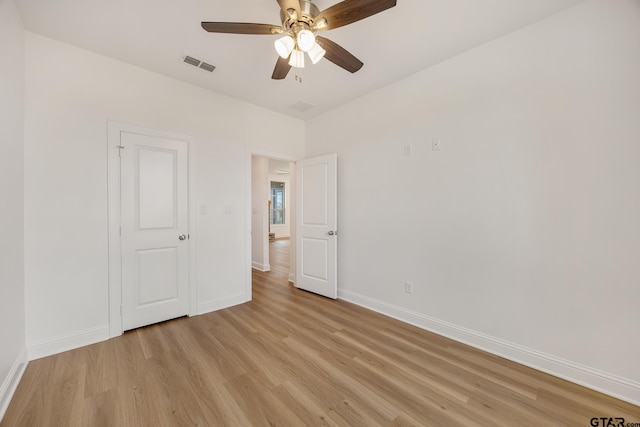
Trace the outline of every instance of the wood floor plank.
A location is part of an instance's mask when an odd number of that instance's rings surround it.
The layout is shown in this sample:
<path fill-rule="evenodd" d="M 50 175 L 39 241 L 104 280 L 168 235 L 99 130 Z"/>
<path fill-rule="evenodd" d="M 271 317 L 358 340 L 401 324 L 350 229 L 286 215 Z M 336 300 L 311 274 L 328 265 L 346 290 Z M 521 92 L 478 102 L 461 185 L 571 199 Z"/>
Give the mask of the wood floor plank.
<path fill-rule="evenodd" d="M 80 363 L 81 357 L 60 357 L 56 361 L 52 380 L 60 392 L 56 395 L 52 397 L 51 403 L 52 407 L 51 420 L 53 425 L 75 426 L 82 427 L 83 406 L 85 398 L 85 388 L 87 372 L 86 363 Z"/>
<path fill-rule="evenodd" d="M 404 352 L 400 349 L 391 347 L 387 344 L 380 344 L 359 334 L 356 339 L 346 334 L 337 333 L 336 335 L 351 340 L 359 345 L 364 351 L 361 355 L 368 355 L 369 362 L 381 365 L 381 361 L 372 361 L 370 356 L 372 355 L 381 360 L 388 363 L 384 364 L 392 369 L 402 371 L 400 375 L 410 376 L 412 378 L 420 380 L 425 384 L 429 384 L 442 392 L 463 402 L 467 402 L 472 394 L 473 389 L 461 381 L 457 383 L 447 378 L 447 373 L 440 373 L 439 365 L 438 361 L 430 360 L 422 355 L 416 355 L 411 352 Z"/>
<path fill-rule="evenodd" d="M 84 399 L 83 405 L 82 420 L 80 426 L 110 427 L 111 426 L 129 424 L 122 419 L 119 404 L 118 393 L 114 388 L 100 393 L 96 393 L 91 395 Z M 53 424 L 63 426 L 69 424 Z"/>
<path fill-rule="evenodd" d="M 627 423 L 640 423 L 639 407 L 562 380 L 340 300 L 335 301 L 297 289 L 288 282 L 288 240 L 271 242 L 271 272 L 253 272 L 253 301 L 200 316 L 176 319 L 127 332 L 117 338 L 29 363 L 0 427 L 135 426 L 226 426 L 233 427 L 276 426 L 368 427 L 435 426 L 588 426 L 592 417 L 624 417 Z"/>
<path fill-rule="evenodd" d="M 289 426 L 294 427 L 304 425 L 303 421 L 283 403 L 267 388 L 253 379 L 249 374 L 243 374 L 226 383 L 225 386 L 253 425 L 278 426 Z"/>
<path fill-rule="evenodd" d="M 91 346 L 84 347 L 77 352 L 82 358 L 78 361 L 92 368 L 86 372 L 85 397 L 89 397 L 95 394 L 100 394 L 106 391 L 116 388 L 123 379 L 119 375 L 122 364 L 117 357 L 117 347 L 121 347 L 121 343 L 116 343 L 112 341 L 104 341 Z M 71 358 L 74 353 L 69 355 L 65 359 Z M 71 360 L 70 363 L 76 363 Z"/>
<path fill-rule="evenodd" d="M 358 383 L 396 407 L 417 418 L 434 425 L 478 426 L 482 424 L 476 422 L 463 411 L 463 407 L 450 399 L 444 398 L 433 390 L 425 388 L 416 393 L 417 390 L 393 375 L 387 371 L 374 369 L 361 363 L 357 360 L 346 358 L 337 353 L 328 351 L 320 355 L 323 360 L 339 369 L 344 374 L 354 378 Z"/>
<path fill-rule="evenodd" d="M 53 383 L 52 378 L 56 360 L 56 356 L 52 356 L 47 358 L 37 360 L 30 362 L 24 373 L 20 383 L 17 388 L 13 399 L 0 425 L 5 426 L 49 426 L 51 420 L 52 404 L 49 398 L 51 391 L 50 387 L 43 387 Z"/>
<path fill-rule="evenodd" d="M 389 402 L 349 375 L 344 373 L 339 367 L 327 362 L 315 351 L 304 343 L 293 338 L 288 338 L 282 342 L 288 355 L 293 355 L 293 359 L 300 364 L 296 370 L 305 373 L 310 373 L 314 376 L 305 381 L 311 393 L 321 389 L 326 391 L 320 398 L 328 402 L 331 410 L 353 420 L 353 414 L 352 407 L 370 407 L 367 418 L 372 418 L 376 424 L 384 425 L 397 416 L 397 409 Z"/>
<path fill-rule="evenodd" d="M 273 394 L 303 422 L 305 426 L 330 427 L 337 427 L 338 425 L 329 417 L 324 409 L 320 407 L 299 388 L 291 382 L 287 381 L 273 389 Z"/>

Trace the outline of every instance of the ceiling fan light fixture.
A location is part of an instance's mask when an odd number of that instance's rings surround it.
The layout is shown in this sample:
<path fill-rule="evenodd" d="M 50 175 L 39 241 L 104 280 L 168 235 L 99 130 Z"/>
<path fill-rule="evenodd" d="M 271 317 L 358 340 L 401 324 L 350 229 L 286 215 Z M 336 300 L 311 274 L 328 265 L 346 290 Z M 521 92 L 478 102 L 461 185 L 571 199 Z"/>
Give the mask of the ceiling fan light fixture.
<path fill-rule="evenodd" d="M 312 49 L 315 43 L 315 36 L 312 31 L 306 29 L 302 29 L 297 34 L 297 44 L 300 50 L 307 52 Z"/>
<path fill-rule="evenodd" d="M 315 64 L 321 60 L 324 56 L 326 52 L 326 50 L 321 47 L 318 43 L 315 43 L 313 47 L 307 52 L 313 64 Z"/>
<path fill-rule="evenodd" d="M 304 68 L 304 52 L 301 51 L 297 49 L 294 49 L 291 53 L 291 55 L 289 61 L 289 65 L 296 68 Z"/>
<path fill-rule="evenodd" d="M 288 58 L 292 51 L 295 45 L 293 38 L 288 35 L 283 37 L 276 40 L 274 44 L 277 52 L 282 58 Z"/>

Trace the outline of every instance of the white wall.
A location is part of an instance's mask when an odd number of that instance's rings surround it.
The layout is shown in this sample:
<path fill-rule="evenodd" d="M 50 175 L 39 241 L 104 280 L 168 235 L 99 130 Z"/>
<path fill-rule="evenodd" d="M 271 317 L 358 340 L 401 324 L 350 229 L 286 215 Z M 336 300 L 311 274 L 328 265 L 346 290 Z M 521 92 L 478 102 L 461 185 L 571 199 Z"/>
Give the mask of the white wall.
<path fill-rule="evenodd" d="M 25 343 L 24 276 L 24 260 L 23 241 L 24 237 L 23 172 L 24 137 L 24 34 L 21 20 L 13 0 L 0 0 L 0 58 L 4 58 L 0 67 L 0 200 L 2 204 L 0 211 L 0 222 L 4 228 L 0 240 L 0 419 L 1 419 L 26 362 Z"/>
<path fill-rule="evenodd" d="M 307 122 L 307 156 L 337 152 L 339 157 L 339 282 L 340 296 L 456 338 L 640 403 L 640 308 L 640 3 L 636 0 L 593 0 L 461 55 Z M 414 282 L 414 295 L 404 294 L 404 281 Z M 431 151 L 432 139 L 441 139 L 441 151 Z M 402 146 L 412 145 L 413 155 L 405 158 Z"/>
<path fill-rule="evenodd" d="M 246 146 L 296 156 L 303 154 L 303 141 L 295 139 L 305 131 L 303 122 L 92 53 L 31 33 L 26 33 L 25 192 L 25 259 L 26 267 L 27 345 L 43 354 L 63 347 L 65 343 L 87 341 L 104 336 L 108 322 L 107 254 L 107 156 L 106 133 L 108 120 L 193 136 L 196 142 L 196 189 L 197 288 L 198 310 L 203 312 L 245 301 L 248 257 L 246 226 L 250 209 L 246 193 Z M 281 128 L 294 129 L 287 135 L 282 135 Z M 224 214 L 227 206 L 231 208 L 231 214 Z"/>
<path fill-rule="evenodd" d="M 271 232 L 275 233 L 276 238 L 290 238 L 290 215 L 291 211 L 290 198 L 290 175 L 284 174 L 269 174 L 268 179 L 268 196 L 270 199 L 270 183 L 273 181 L 284 183 L 285 195 L 285 224 L 271 224 Z"/>
<path fill-rule="evenodd" d="M 252 159 L 252 255 L 252 266 L 261 271 L 270 271 L 268 230 L 269 212 L 268 205 L 269 195 L 268 170 L 269 160 L 266 158 L 253 156 Z"/>

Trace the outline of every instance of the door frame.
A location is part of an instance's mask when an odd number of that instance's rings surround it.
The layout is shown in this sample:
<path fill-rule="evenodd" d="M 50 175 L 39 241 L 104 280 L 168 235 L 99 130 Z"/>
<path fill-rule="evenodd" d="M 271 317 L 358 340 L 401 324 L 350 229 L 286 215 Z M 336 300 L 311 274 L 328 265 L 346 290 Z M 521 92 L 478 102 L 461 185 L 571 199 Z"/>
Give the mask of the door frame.
<path fill-rule="evenodd" d="M 119 149 L 121 132 L 126 132 L 155 137 L 181 140 L 187 142 L 188 152 L 187 166 L 188 172 L 187 194 L 188 224 L 188 233 L 190 237 L 188 244 L 188 296 L 189 302 L 188 316 L 197 315 L 197 286 L 196 275 L 197 245 L 195 197 L 195 146 L 193 137 L 165 131 L 137 126 L 108 120 L 107 124 L 108 206 L 108 285 L 109 337 L 112 338 L 123 334 L 121 305 L 122 307 L 122 255 L 120 234 L 121 218 L 121 194 Z"/>
<path fill-rule="evenodd" d="M 252 148 L 248 148 L 246 152 L 245 173 L 245 204 L 246 208 L 245 217 L 245 269 L 246 273 L 245 282 L 245 293 L 247 302 L 252 300 L 252 206 L 252 157 L 262 157 L 277 160 L 281 160 L 295 162 L 302 159 L 301 157 L 258 149 Z M 295 263 L 290 268 L 289 281 L 294 281 L 295 279 L 291 274 L 291 269 L 295 267 Z M 291 223 L 291 229 L 295 234 L 295 224 Z M 296 255 L 294 252 L 292 261 L 296 260 Z M 295 206 L 291 205 L 295 210 Z"/>

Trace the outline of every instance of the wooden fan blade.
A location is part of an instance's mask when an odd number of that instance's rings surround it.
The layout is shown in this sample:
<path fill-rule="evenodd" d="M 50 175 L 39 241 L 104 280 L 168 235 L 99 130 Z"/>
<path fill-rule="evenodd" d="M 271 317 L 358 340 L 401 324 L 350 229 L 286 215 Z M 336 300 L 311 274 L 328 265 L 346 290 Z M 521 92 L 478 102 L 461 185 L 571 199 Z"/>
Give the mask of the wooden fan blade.
<path fill-rule="evenodd" d="M 278 56 L 278 59 L 272 75 L 272 79 L 278 80 L 283 79 L 286 77 L 291 68 L 291 65 L 289 65 L 289 59 Z"/>
<path fill-rule="evenodd" d="M 328 60 L 348 71 L 354 73 L 360 69 L 364 64 L 358 59 L 344 48 L 332 41 L 323 37 L 316 36 L 316 40 L 319 45 L 326 50 L 324 57 Z"/>
<path fill-rule="evenodd" d="M 322 26 L 317 29 L 329 30 L 353 23 L 371 16 L 388 9 L 396 6 L 397 0 L 345 0 L 326 9 L 318 14 L 314 19 L 315 22 L 318 22 L 324 18 L 327 22 L 327 26 Z"/>
<path fill-rule="evenodd" d="M 220 33 L 244 34 L 267 35 L 276 34 L 282 32 L 281 27 L 267 24 L 245 23 L 223 22 L 202 22 L 201 24 L 203 29 L 209 32 Z"/>
<path fill-rule="evenodd" d="M 301 13 L 300 4 L 299 0 L 277 0 L 280 6 L 282 11 L 284 12 L 286 16 L 291 16 L 289 12 L 289 8 L 295 11 L 297 15 L 296 14 L 296 19 L 298 19 L 302 16 Z"/>

